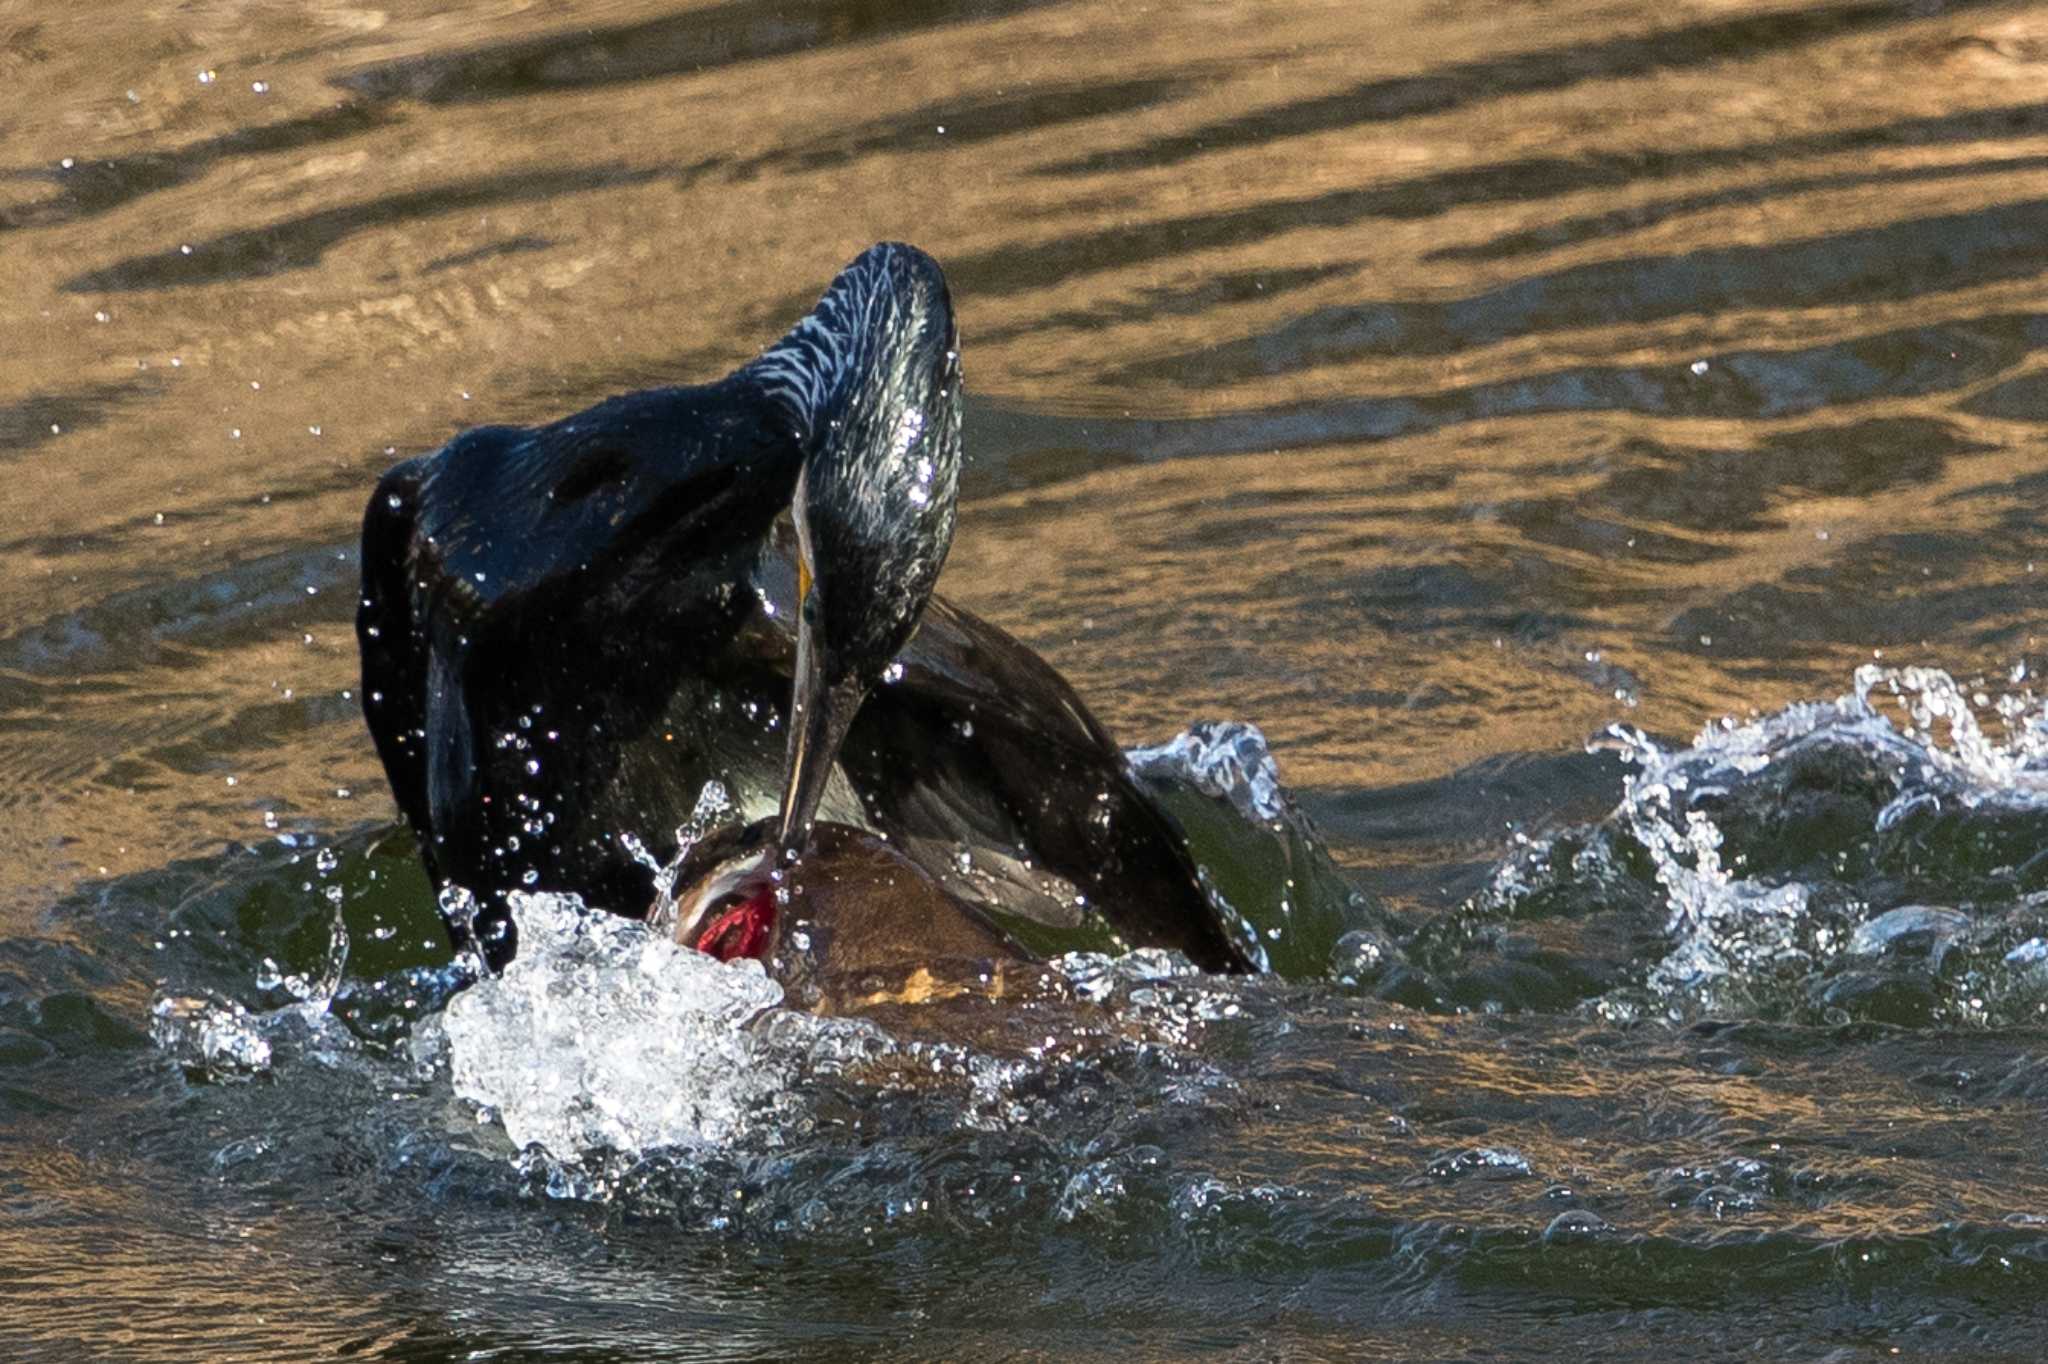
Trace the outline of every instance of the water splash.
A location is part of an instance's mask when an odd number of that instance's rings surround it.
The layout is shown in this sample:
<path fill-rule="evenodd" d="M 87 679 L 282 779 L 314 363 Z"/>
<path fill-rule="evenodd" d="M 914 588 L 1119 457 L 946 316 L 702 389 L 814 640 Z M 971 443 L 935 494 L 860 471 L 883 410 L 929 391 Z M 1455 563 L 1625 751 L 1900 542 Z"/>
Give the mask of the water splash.
<path fill-rule="evenodd" d="M 752 961 L 724 964 L 675 944 L 641 924 L 589 910 L 574 896 L 514 893 L 510 900 L 522 950 L 504 972 L 459 994 L 415 1035 L 416 1053 L 430 1060 L 444 1057 L 456 1094 L 496 1116 L 515 1146 L 540 1148 L 558 1160 L 573 1161 L 593 1149 L 632 1153 L 671 1147 L 698 1150 L 724 1145 L 756 1129 L 795 1074 L 788 1052 L 763 1044 L 747 1025 L 782 1001 L 782 990 Z"/>
<path fill-rule="evenodd" d="M 1179 776 L 1203 794 L 1229 802 L 1246 819 L 1255 822 L 1279 821 L 1295 812 L 1281 785 L 1277 765 L 1258 726 L 1243 722 L 1202 722 L 1190 727 L 1163 745 L 1130 749 L 1126 756 L 1133 769 L 1144 776 Z"/>
<path fill-rule="evenodd" d="M 1635 766 L 1621 803 L 1600 831 L 1547 841 L 1503 867 L 1487 897 L 1493 910 L 1516 913 L 1555 888 L 1560 875 L 1609 884 L 1645 867 L 1663 909 L 1667 951 L 1634 983 L 1601 995 L 1596 1010 L 1619 1019 L 1654 1013 L 1677 1020 L 1702 1013 L 1986 1024 L 2048 1012 L 2043 967 L 2023 950 L 2043 927 L 2048 895 L 2048 704 L 2028 690 L 1995 696 L 1934 669 L 1865 667 L 1856 672 L 1853 691 L 1831 703 L 1800 703 L 1744 724 L 1728 719 L 1706 727 L 1688 747 L 1667 749 L 1633 728 L 1615 726 L 1595 742 Z"/>
<path fill-rule="evenodd" d="M 330 1000 L 320 998 L 265 1011 L 251 1010 L 241 1003 L 210 993 L 199 995 L 162 995 L 152 1005 L 148 1034 L 157 1048 L 179 1064 L 189 1079 L 204 1084 L 230 1084 L 270 1075 L 289 1062 L 304 1060 L 331 1067 L 348 1063 L 362 1052 L 359 1040 L 329 1010 Z"/>
<path fill-rule="evenodd" d="M 697 844 L 735 816 L 736 808 L 724 783 L 714 780 L 703 784 L 689 818 L 673 832 L 678 851 L 664 864 L 649 853 L 638 838 L 630 833 L 622 835 L 622 843 L 634 857 L 653 872 L 655 896 L 648 917 L 649 927 L 664 936 L 673 932 L 678 916 L 675 887 L 684 862 Z"/>
<path fill-rule="evenodd" d="M 194 1077 L 222 1081 L 246 1080 L 269 1070 L 273 1049 L 258 1018 L 238 1003 L 201 997 L 166 996 L 158 999 L 151 1010 L 150 1035 L 156 1046 L 179 1062 Z"/>
<path fill-rule="evenodd" d="M 1261 730 L 1243 722 L 1205 722 L 1194 725 L 1163 745 L 1130 749 L 1125 756 L 1135 777 L 1184 831 L 1200 885 L 1213 910 L 1257 965 L 1297 979 L 1330 975 L 1341 939 L 1352 930 L 1389 928 L 1383 913 L 1338 870 L 1319 833 L 1285 788 Z"/>

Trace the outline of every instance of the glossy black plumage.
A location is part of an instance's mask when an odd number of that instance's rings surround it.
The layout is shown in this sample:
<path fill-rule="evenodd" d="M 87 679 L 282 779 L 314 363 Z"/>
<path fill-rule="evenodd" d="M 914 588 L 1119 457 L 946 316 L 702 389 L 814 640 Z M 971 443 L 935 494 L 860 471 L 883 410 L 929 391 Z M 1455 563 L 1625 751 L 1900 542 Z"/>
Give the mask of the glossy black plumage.
<path fill-rule="evenodd" d="M 864 667 L 890 652 L 906 622 L 859 615 L 861 603 L 924 606 L 892 681 L 873 676 L 820 797 L 818 817 L 877 830 L 1026 954 L 1119 943 L 1177 947 L 1207 969 L 1242 969 L 1246 955 L 1216 924 L 1176 827 L 1135 785 L 1116 746 L 1050 665 L 1002 631 L 928 594 L 951 529 L 952 487 L 927 515 L 805 471 L 856 466 L 820 450 L 834 439 L 894 459 L 931 459 L 935 485 L 957 467 L 959 379 L 950 303 L 938 267 L 912 247 L 879 246 L 849 265 L 815 311 L 759 359 L 718 383 L 622 396 L 545 427 L 482 427 L 386 474 L 365 515 L 360 620 L 365 714 L 400 805 L 437 883 L 459 883 L 477 895 L 480 945 L 494 966 L 513 954 L 503 894 L 520 888 L 580 892 L 590 903 L 637 916 L 653 898 L 651 859 L 665 863 L 708 781 L 722 782 L 739 821 L 774 815 L 783 792 L 798 594 L 786 513 L 806 486 L 811 538 L 829 540 L 865 514 L 870 530 L 817 549 L 834 567 L 812 592 L 813 612 L 854 611 L 823 638 Z M 896 517 L 894 537 L 873 533 L 876 514 Z"/>

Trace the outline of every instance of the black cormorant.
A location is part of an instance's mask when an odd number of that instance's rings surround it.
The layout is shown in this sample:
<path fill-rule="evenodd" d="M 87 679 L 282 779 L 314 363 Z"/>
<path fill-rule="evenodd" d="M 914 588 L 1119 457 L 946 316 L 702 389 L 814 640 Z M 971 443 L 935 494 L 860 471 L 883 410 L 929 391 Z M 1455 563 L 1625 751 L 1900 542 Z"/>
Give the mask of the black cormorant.
<path fill-rule="evenodd" d="M 861 254 L 782 340 L 720 382 L 621 395 L 543 427 L 479 427 L 387 473 L 364 518 L 360 616 L 364 712 L 399 804 L 435 883 L 469 889 L 475 909 L 450 920 L 450 935 L 500 969 L 516 951 L 506 895 L 519 890 L 574 892 L 596 907 L 643 916 L 692 816 L 714 807 L 785 861 L 801 858 L 819 830 L 818 856 L 913 867 L 929 882 L 922 903 L 970 922 L 932 927 L 933 940 L 987 941 L 1025 959 L 1077 948 L 1172 947 L 1208 970 L 1246 970 L 1255 958 L 1212 911 L 1178 826 L 1136 784 L 1119 749 L 1061 677 L 1025 645 L 931 592 L 952 537 L 960 447 L 960 363 L 951 303 L 939 266 L 914 247 L 882 243 Z M 762 926 L 734 921 L 703 946 L 730 955 L 760 946 Z"/>

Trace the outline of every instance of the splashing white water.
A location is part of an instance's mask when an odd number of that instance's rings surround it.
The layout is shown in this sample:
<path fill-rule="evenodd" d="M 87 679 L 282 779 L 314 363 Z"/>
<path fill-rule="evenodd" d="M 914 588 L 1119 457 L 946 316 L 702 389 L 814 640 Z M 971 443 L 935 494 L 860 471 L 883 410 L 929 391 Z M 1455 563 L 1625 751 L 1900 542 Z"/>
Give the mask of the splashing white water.
<path fill-rule="evenodd" d="M 1126 759 L 1141 788 L 1179 823 L 1196 867 L 1197 882 L 1225 932 L 1236 939 L 1247 960 L 1258 968 L 1296 977 L 1322 976 L 1332 968 L 1337 943 L 1351 930 L 1385 927 L 1373 907 L 1337 868 L 1312 821 L 1281 782 L 1278 766 L 1257 726 L 1241 722 L 1197 722 L 1165 744 L 1127 750 Z"/>
<path fill-rule="evenodd" d="M 257 1016 L 238 1003 L 200 997 L 168 996 L 157 999 L 151 1011 L 150 1031 L 153 1043 L 189 1069 L 216 1081 L 246 1079 L 269 1070 L 273 1051 Z"/>
<path fill-rule="evenodd" d="M 647 922 L 655 932 L 666 935 L 674 930 L 677 916 L 675 888 L 682 866 L 695 846 L 717 828 L 735 817 L 736 808 L 723 782 L 712 780 L 703 785 L 688 819 L 672 833 L 678 849 L 665 864 L 648 851 L 637 836 L 629 832 L 621 835 L 621 841 L 631 855 L 653 873 L 655 895 Z"/>
<path fill-rule="evenodd" d="M 1694 804 L 1729 798 L 1761 780 L 1768 769 L 1822 750 L 1853 750 L 1890 778 L 1894 792 L 1873 819 L 1873 832 L 1888 830 L 1912 814 L 1950 808 L 2028 810 L 2048 809 L 2048 703 L 2029 691 L 1996 697 L 1959 686 L 1949 674 L 1935 669 L 1862 667 L 1855 674 L 1854 691 L 1831 703 L 1798 703 L 1747 724 L 1726 720 L 1707 726 L 1687 749 L 1666 750 L 1633 727 L 1614 726 L 1590 747 L 1613 749 L 1640 769 L 1626 780 L 1624 797 L 1611 819 L 1646 850 L 1668 898 L 1671 948 L 1646 981 L 1654 996 L 1715 1008 L 1762 980 L 1812 971 L 1844 953 L 1870 952 L 1892 907 L 1852 903 L 1851 913 L 1874 916 L 1864 928 L 1845 934 L 1813 921 L 1810 887 L 1798 880 L 1757 876 L 1723 860 L 1723 828 Z M 1600 1010 L 1625 1016 L 1635 1011 L 1625 1000 L 1607 999 Z M 1999 738 L 1987 732 L 1985 718 L 1994 716 Z"/>
<path fill-rule="evenodd" d="M 1248 820 L 1261 823 L 1283 819 L 1289 808 L 1275 763 L 1260 729 L 1254 724 L 1233 721 L 1196 723 L 1163 745 L 1129 749 L 1125 755 L 1134 772 L 1182 777 L 1206 795 L 1226 800 Z"/>
<path fill-rule="evenodd" d="M 513 894 L 510 899 L 521 952 L 500 976 L 480 981 L 455 999 L 416 1036 L 416 1050 L 429 1057 L 443 1047 L 455 1092 L 494 1113 L 515 1145 L 537 1145 L 564 1161 L 598 1148 L 627 1153 L 663 1148 L 701 1149 L 729 1143 L 754 1128 L 795 1073 L 788 1050 L 765 1045 L 747 1025 L 782 1001 L 782 991 L 752 960 L 726 964 L 676 945 L 640 924 L 586 909 L 575 896 Z"/>

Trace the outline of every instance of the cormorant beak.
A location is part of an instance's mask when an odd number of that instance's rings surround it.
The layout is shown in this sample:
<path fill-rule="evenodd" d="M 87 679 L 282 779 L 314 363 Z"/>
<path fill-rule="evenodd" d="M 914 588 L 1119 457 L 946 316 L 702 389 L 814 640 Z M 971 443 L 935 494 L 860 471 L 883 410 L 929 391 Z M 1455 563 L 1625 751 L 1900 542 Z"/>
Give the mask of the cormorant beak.
<path fill-rule="evenodd" d="M 780 808 L 777 840 L 785 861 L 799 856 L 808 842 L 816 811 L 851 722 L 866 698 L 873 680 L 850 670 L 845 659 L 829 657 L 831 651 L 825 639 L 825 600 L 813 566 L 815 550 L 804 510 L 807 479 L 800 479 L 795 518 L 798 534 L 798 594 L 797 639 L 790 712 L 785 791 Z"/>
<path fill-rule="evenodd" d="M 943 274 L 929 256 L 906 245 L 882 244 L 866 252 L 841 273 L 812 314 L 750 369 L 790 399 L 804 436 L 805 455 L 792 509 L 798 540 L 799 607 L 785 788 L 777 828 L 781 855 L 791 861 L 802 853 L 842 743 L 861 705 L 914 632 L 951 542 L 957 496 L 960 390 L 957 336 Z"/>

